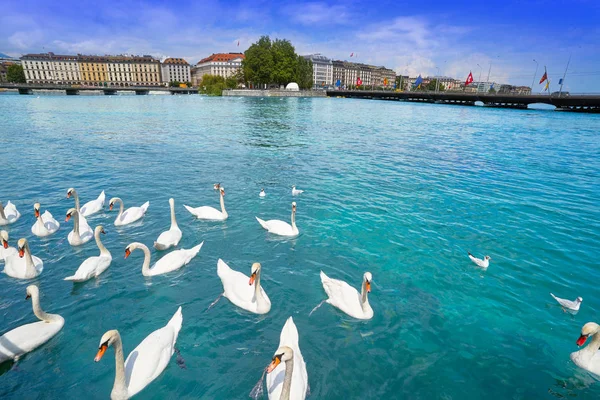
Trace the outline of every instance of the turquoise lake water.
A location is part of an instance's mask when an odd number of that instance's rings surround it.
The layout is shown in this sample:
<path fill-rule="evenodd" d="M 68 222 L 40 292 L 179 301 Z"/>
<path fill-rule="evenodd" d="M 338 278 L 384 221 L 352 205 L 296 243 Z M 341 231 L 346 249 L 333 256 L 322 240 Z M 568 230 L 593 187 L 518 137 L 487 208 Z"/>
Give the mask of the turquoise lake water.
<path fill-rule="evenodd" d="M 278 346 L 280 330 L 288 316 L 295 317 L 313 399 L 478 399 L 599 398 L 600 383 L 569 360 L 584 322 L 600 322 L 599 263 L 600 243 L 600 116 L 546 111 L 527 111 L 330 98 L 310 99 L 209 98 L 197 96 L 4 96 L 0 96 L 0 201 L 13 201 L 24 216 L 9 228 L 12 247 L 20 237 L 28 237 L 32 252 L 44 260 L 44 271 L 37 279 L 22 282 L 0 274 L 0 333 L 35 320 L 24 290 L 32 282 L 40 286 L 43 309 L 66 318 L 62 332 L 14 365 L 0 365 L 0 399 L 73 398 L 104 399 L 110 396 L 115 372 L 113 348 L 99 364 L 93 361 L 102 334 L 111 328 L 120 330 L 126 355 L 151 332 L 165 325 L 181 304 L 184 323 L 177 344 L 188 369 L 179 368 L 174 355 L 166 371 L 135 398 L 148 399 L 245 399 Z M 88 218 L 90 225 L 104 224 L 107 233 L 102 239 L 113 256 L 113 264 L 99 279 L 80 284 L 64 281 L 85 258 L 98 254 L 94 241 L 75 249 L 65 240 L 73 224 L 62 222 L 74 200 L 65 198 L 68 187 L 76 187 L 84 204 L 105 189 L 107 197 L 120 196 L 127 207 L 151 202 L 142 224 L 117 228 L 112 224 L 117 213 L 106 211 Z M 168 199 L 174 196 L 184 249 L 204 241 L 204 248 L 190 264 L 173 273 L 145 279 L 141 274 L 142 252 L 123 259 L 125 246 L 136 240 L 149 245 L 170 225 Z M 216 271 L 218 257 L 247 275 L 253 261 L 263 264 L 262 284 L 273 304 L 270 314 L 259 316 L 245 312 L 224 299 L 208 312 L 203 312 L 223 290 Z M 359 288 L 364 271 L 374 274 L 370 301 L 375 314 L 371 321 L 355 321 L 326 303 L 309 317 L 310 311 L 326 297 L 319 280 L 319 270 Z M 289 220 L 292 184 L 306 191 L 296 198 L 299 237 L 284 240 L 266 233 L 253 217 Z M 182 206 L 218 205 L 215 181 L 226 187 L 227 222 L 197 221 Z M 36 200 L 62 223 L 57 234 L 41 240 L 30 233 Z M 567 298 L 584 297 L 580 313 L 574 316 L 563 312 L 549 294 Z M 481 270 L 467 259 L 467 251 L 493 257 L 488 271 Z M 257 196 L 262 186 L 268 194 L 264 200 Z"/>

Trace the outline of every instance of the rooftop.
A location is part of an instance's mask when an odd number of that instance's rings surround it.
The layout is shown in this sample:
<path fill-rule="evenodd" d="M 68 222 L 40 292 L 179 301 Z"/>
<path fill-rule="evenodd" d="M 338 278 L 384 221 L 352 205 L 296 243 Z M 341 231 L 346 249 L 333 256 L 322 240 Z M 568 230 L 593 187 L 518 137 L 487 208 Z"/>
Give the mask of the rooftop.
<path fill-rule="evenodd" d="M 163 61 L 163 64 L 172 64 L 189 65 L 189 64 L 185 59 L 181 58 L 168 58 Z"/>
<path fill-rule="evenodd" d="M 198 64 L 201 64 L 214 61 L 225 62 L 240 58 L 244 59 L 245 57 L 243 53 L 216 53 L 199 61 Z"/>

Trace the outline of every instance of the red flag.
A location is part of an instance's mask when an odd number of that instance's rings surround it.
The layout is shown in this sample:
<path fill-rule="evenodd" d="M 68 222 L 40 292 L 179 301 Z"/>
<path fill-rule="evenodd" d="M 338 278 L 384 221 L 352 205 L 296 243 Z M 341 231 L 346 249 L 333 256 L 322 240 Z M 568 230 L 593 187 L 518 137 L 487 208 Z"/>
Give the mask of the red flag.
<path fill-rule="evenodd" d="M 363 83 L 360 77 L 357 77 L 357 86 L 363 85 L 361 84 Z"/>
<path fill-rule="evenodd" d="M 471 83 L 473 82 L 473 78 L 471 70 L 466 80 L 465 85 L 466 86 L 467 86 Z"/>
<path fill-rule="evenodd" d="M 354 53 L 352 52 L 350 56 L 351 57 L 353 57 Z"/>
<path fill-rule="evenodd" d="M 539 80 L 539 84 L 541 84 L 546 80 L 548 79 L 546 68 L 545 66 L 545 72 L 540 81 Z"/>

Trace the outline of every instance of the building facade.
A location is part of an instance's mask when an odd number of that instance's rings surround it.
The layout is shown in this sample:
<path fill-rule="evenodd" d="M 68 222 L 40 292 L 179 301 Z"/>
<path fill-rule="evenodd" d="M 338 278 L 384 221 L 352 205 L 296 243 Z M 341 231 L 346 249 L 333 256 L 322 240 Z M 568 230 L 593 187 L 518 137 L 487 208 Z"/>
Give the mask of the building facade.
<path fill-rule="evenodd" d="M 119 87 L 130 86 L 158 86 L 162 84 L 160 61 L 148 55 L 138 56 L 121 56 L 110 56 L 106 57 L 107 86 L 115 86 Z"/>
<path fill-rule="evenodd" d="M 167 84 L 176 81 L 182 83 L 191 82 L 191 71 L 189 63 L 185 60 L 181 58 L 167 58 L 162 62 L 161 67 L 162 82 Z"/>
<path fill-rule="evenodd" d="M 28 54 L 22 57 L 21 60 L 27 82 L 41 84 L 76 84 L 80 82 L 81 78 L 78 56 L 68 55 L 57 55 L 51 52 L 42 54 Z"/>
<path fill-rule="evenodd" d="M 214 54 L 199 61 L 191 71 L 192 85 L 197 86 L 205 74 L 214 75 L 226 78 L 233 76 L 240 70 L 241 64 L 245 57 L 243 53 L 217 53 L 219 54 Z"/>
<path fill-rule="evenodd" d="M 313 71 L 313 88 L 322 88 L 326 87 L 333 86 L 334 83 L 333 78 L 333 65 L 332 60 L 320 54 L 314 54 L 310 55 L 302 56 L 306 59 L 312 61 Z"/>
<path fill-rule="evenodd" d="M 99 56 L 95 56 L 77 55 L 81 79 L 79 83 L 88 86 L 104 86 L 107 81 L 107 57 Z"/>
<path fill-rule="evenodd" d="M 374 66 L 360 63 L 346 62 L 348 61 L 332 60 L 333 74 L 333 84 L 342 88 L 349 88 L 357 86 L 360 80 L 361 86 L 367 87 L 380 88 L 384 87 L 392 88 L 396 79 L 396 74 L 394 70 L 381 66 Z"/>

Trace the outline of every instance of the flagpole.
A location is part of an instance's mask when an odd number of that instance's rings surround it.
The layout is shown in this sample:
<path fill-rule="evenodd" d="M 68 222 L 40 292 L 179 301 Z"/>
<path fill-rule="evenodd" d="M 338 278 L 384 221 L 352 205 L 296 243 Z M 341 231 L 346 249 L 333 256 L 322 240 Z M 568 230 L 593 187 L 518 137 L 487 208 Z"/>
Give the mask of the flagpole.
<path fill-rule="evenodd" d="M 572 54 L 572 52 L 569 57 L 567 65 L 562 79 L 560 85 L 559 93 L 559 97 L 561 96 L 562 92 L 562 90 L 564 82 L 566 75 L 570 62 Z"/>
<path fill-rule="evenodd" d="M 532 60 L 536 63 L 536 67 L 532 81 L 531 90 L 531 94 L 533 94 L 535 78 L 537 74 L 538 66 L 539 68 L 539 63 L 534 59 Z"/>

